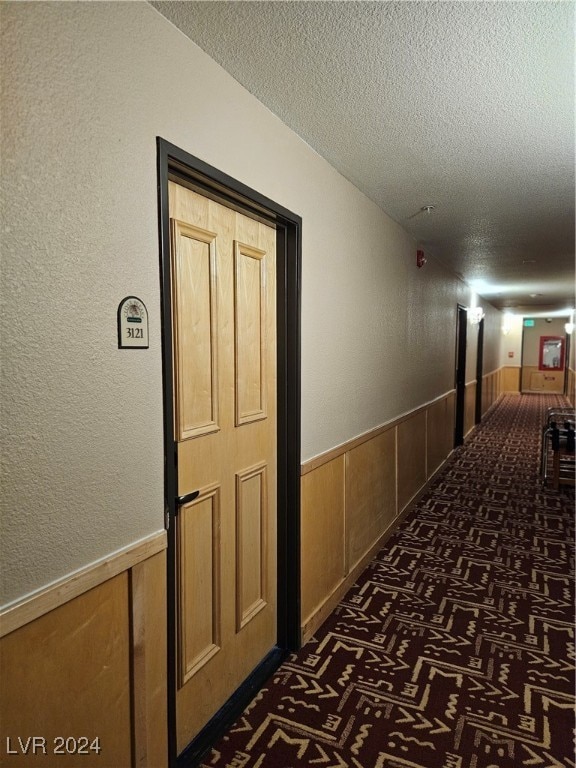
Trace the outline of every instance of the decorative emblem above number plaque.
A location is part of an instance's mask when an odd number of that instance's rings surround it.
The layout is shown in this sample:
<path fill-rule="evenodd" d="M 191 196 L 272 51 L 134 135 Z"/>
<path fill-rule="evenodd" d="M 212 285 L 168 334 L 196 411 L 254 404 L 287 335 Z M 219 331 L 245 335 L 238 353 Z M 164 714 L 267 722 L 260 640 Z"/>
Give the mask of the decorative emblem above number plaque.
<path fill-rule="evenodd" d="M 134 296 L 128 296 L 120 302 L 118 309 L 118 348 L 149 348 L 148 335 L 148 313 L 145 305 L 140 299 Z"/>

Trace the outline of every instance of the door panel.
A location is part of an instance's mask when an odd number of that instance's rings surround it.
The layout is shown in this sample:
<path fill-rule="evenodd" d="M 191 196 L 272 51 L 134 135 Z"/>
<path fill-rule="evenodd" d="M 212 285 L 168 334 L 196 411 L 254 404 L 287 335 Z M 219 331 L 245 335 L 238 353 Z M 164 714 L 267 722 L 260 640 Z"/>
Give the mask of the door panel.
<path fill-rule="evenodd" d="M 260 419 L 266 418 L 266 399 L 265 395 L 266 367 L 265 343 L 266 337 L 266 297 L 265 252 L 235 242 L 235 319 L 236 407 L 236 425 L 243 424 Z"/>
<path fill-rule="evenodd" d="M 204 491 L 195 501 L 182 507 L 179 514 L 178 537 L 178 565 L 179 627 L 180 631 L 178 660 L 179 664 L 178 677 L 181 687 L 206 663 L 220 650 L 221 626 L 220 551 L 220 517 L 219 488 L 214 488 L 208 492 Z"/>
<path fill-rule="evenodd" d="M 268 599 L 266 563 L 268 559 L 267 523 L 268 513 L 267 466 L 263 465 L 237 474 L 237 515 L 236 586 L 237 590 L 236 603 L 237 610 L 236 631 L 240 630 L 250 621 L 267 605 Z"/>
<path fill-rule="evenodd" d="M 177 552 L 178 626 L 177 750 L 181 752 L 276 644 L 276 264 L 275 230 L 170 181 L 169 192 L 172 243 L 175 433 L 177 445 L 178 495 L 199 491 L 198 498 L 180 508 L 177 517 Z"/>
<path fill-rule="evenodd" d="M 176 377 L 175 411 L 177 424 L 176 437 L 179 441 L 218 430 L 217 355 L 218 324 L 216 298 L 216 234 L 196 228 L 172 218 L 171 223 L 172 232 L 174 301 L 174 326 Z M 194 379 L 194 388 L 188 385 Z"/>

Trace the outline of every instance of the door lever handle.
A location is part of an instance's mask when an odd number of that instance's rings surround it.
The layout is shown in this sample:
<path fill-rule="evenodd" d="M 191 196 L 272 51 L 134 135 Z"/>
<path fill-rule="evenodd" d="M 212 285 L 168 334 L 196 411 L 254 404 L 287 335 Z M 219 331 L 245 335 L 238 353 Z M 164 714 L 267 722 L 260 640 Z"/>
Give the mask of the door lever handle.
<path fill-rule="evenodd" d="M 180 506 L 184 505 L 192 501 L 198 497 L 200 492 L 201 491 L 197 490 L 181 496 L 176 497 L 176 505 Z"/>

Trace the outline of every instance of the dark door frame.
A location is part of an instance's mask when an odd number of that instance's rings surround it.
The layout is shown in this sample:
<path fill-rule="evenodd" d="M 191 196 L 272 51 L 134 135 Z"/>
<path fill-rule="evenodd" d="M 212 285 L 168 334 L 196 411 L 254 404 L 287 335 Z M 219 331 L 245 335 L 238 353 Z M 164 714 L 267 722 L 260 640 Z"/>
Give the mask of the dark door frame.
<path fill-rule="evenodd" d="M 301 390 L 300 361 L 301 233 L 302 221 L 300 217 L 236 180 L 158 136 L 157 153 L 161 293 L 164 421 L 165 483 L 165 519 L 168 541 L 167 559 L 168 685 L 168 743 L 170 768 L 197 765 L 211 745 L 225 732 L 288 653 L 301 645 L 300 622 L 300 456 Z M 278 536 L 278 622 L 277 645 L 181 755 L 177 755 L 176 734 L 176 517 L 177 475 L 173 421 L 174 405 L 173 398 L 172 317 L 168 185 L 169 180 L 174 180 L 236 210 L 275 226 L 277 234 L 277 273 L 278 487 L 277 512 Z"/>
<path fill-rule="evenodd" d="M 456 398 L 454 448 L 464 443 L 465 391 L 466 367 L 467 335 L 467 308 L 462 305 L 458 304 L 457 309 L 456 340 L 456 355 L 455 378 Z"/>
<path fill-rule="evenodd" d="M 483 383 L 483 368 L 484 334 L 484 318 L 482 318 L 478 325 L 477 359 L 476 372 L 476 391 L 475 414 L 475 423 L 480 425 L 482 418 L 482 405 Z"/>

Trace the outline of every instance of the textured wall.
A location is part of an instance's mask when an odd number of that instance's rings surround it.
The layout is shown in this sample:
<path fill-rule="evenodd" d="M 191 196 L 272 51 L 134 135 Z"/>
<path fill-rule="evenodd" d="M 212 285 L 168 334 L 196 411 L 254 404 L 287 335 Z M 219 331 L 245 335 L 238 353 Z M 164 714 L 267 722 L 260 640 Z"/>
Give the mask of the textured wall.
<path fill-rule="evenodd" d="M 11 601 L 163 527 L 162 405 L 156 183 L 156 136 L 162 136 L 303 216 L 303 460 L 314 456 L 449 390 L 453 386 L 455 306 L 470 303 L 470 290 L 431 259 L 422 271 L 415 268 L 416 243 L 147 3 L 2 3 L 2 79 L 3 89 L 2 168 L 5 186 L 3 238 L 3 521 L 2 525 L 3 601 Z M 121 297 L 136 293 L 149 307 L 150 350 L 119 351 L 116 340 L 116 309 Z"/>
<path fill-rule="evenodd" d="M 3 506 L 2 533 L 3 599 L 15 598 L 145 536 L 163 526 L 162 405 L 154 139 L 151 126 L 134 130 L 144 114 L 144 86 L 131 72 L 123 33 L 115 27 L 113 8 L 35 3 L 2 3 L 2 175 L 5 181 L 2 281 Z M 149 350 L 117 350 L 116 313 L 119 301 L 128 294 L 138 295 L 149 308 L 151 333 Z"/>
<path fill-rule="evenodd" d="M 484 336 L 484 358 L 483 363 L 484 373 L 489 373 L 496 370 L 500 367 L 501 347 L 503 335 L 502 332 L 502 313 L 496 310 L 488 304 L 483 304 L 486 312 Z"/>

